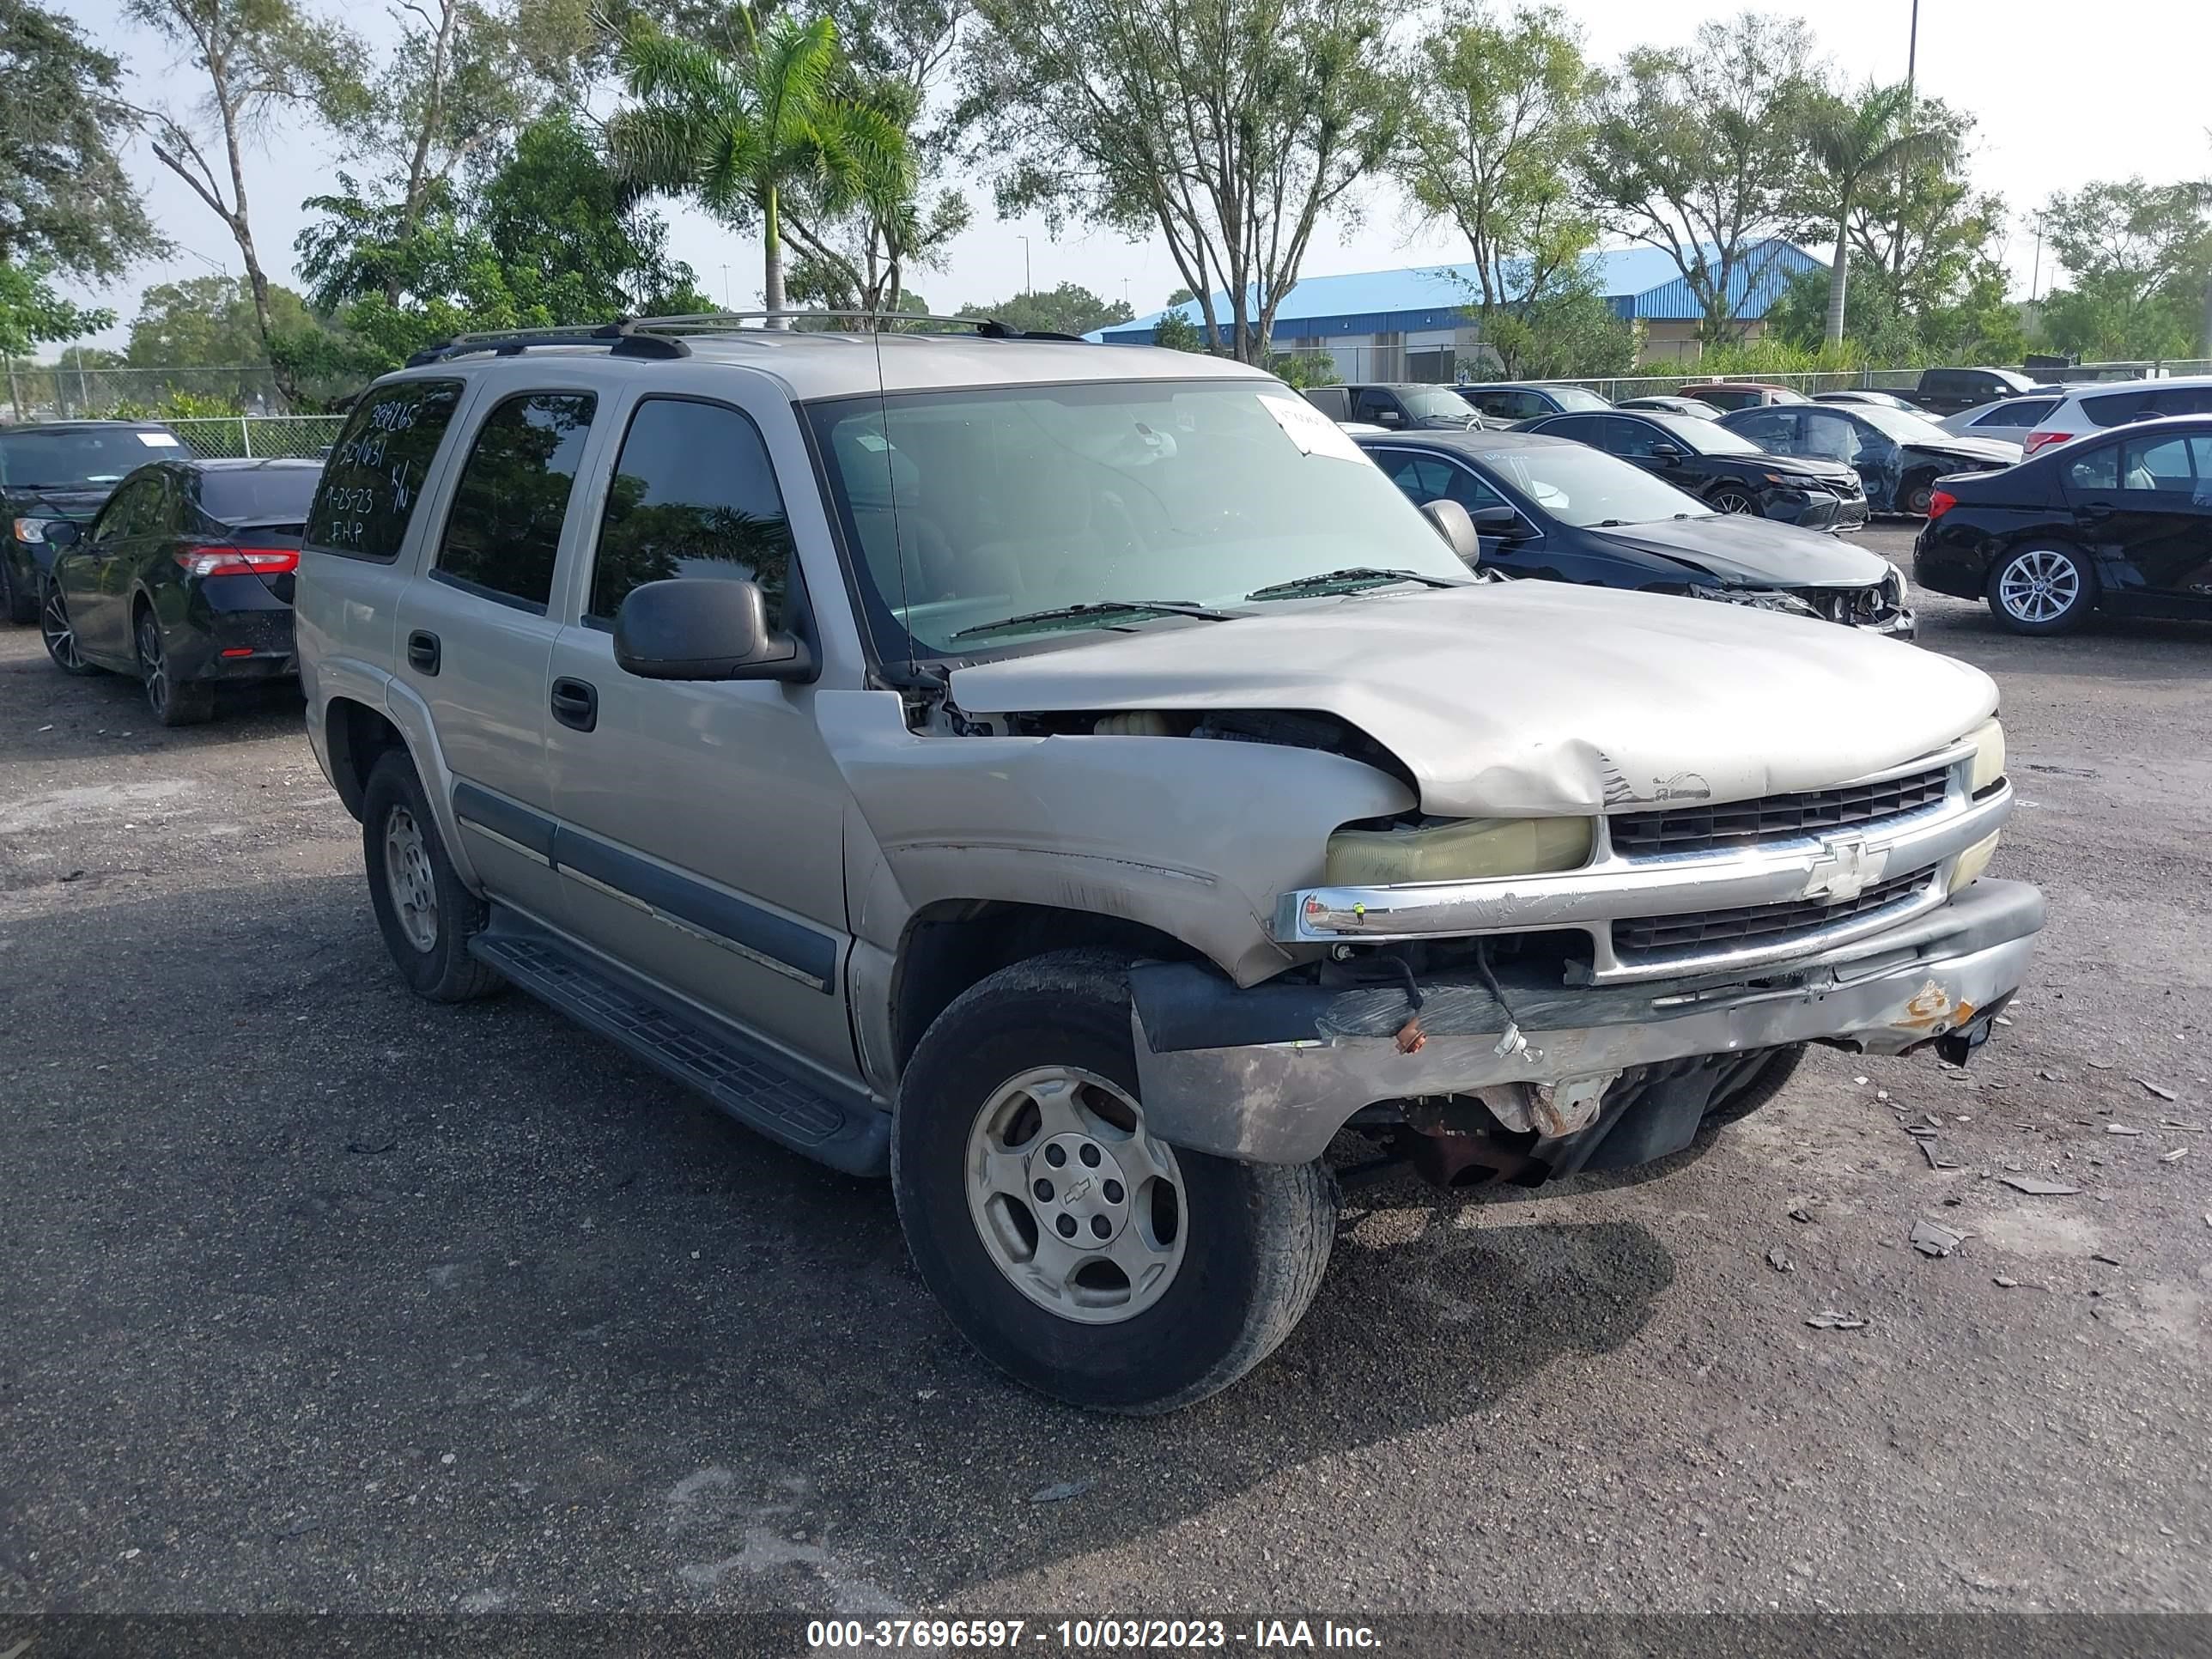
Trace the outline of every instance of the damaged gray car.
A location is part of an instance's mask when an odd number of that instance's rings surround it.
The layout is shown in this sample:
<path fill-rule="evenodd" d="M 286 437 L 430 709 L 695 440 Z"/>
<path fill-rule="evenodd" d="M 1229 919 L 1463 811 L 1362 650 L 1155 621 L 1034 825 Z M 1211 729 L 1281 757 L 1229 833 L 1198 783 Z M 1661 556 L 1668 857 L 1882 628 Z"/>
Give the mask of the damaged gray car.
<path fill-rule="evenodd" d="M 1638 593 L 1481 580 L 1464 509 L 1413 507 L 1340 428 L 1276 380 L 1210 357 L 969 333 L 785 331 L 699 319 L 457 340 L 363 393 L 331 459 L 309 522 L 295 614 L 312 739 L 362 836 L 371 903 L 398 972 L 434 1002 L 520 988 L 641 1057 L 781 1145 L 849 1172 L 887 1176 L 920 1275 L 974 1346 L 1022 1382 L 1086 1407 L 1153 1413 L 1203 1398 L 1261 1363 L 1298 1322 L 1323 1274 L 1336 1224 L 1331 1144 L 1349 1134 L 1449 1188 L 1546 1181 L 1661 1158 L 1775 1095 L 1810 1045 L 1966 1058 L 2022 981 L 2043 908 L 2034 888 L 1984 874 L 2012 803 L 1993 683 L 1960 662 L 1814 620 Z"/>

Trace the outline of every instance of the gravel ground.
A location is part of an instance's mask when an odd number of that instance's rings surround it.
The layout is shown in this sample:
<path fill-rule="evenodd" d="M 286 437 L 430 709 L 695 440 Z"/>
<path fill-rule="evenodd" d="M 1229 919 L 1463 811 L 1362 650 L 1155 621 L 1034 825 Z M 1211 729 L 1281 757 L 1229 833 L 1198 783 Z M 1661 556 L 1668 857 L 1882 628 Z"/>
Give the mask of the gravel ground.
<path fill-rule="evenodd" d="M 2008 640 L 1976 607 L 1923 596 L 1924 641 L 1999 677 L 2021 803 L 1996 869 L 2043 884 L 2053 915 L 2031 984 L 1971 1074 L 1818 1051 L 1780 1102 L 1638 1180 L 1588 1181 L 1536 1198 L 1438 1205 L 1410 1182 L 1358 1191 L 1313 1313 L 1273 1361 L 1228 1394 L 1167 1420 L 1100 1420 L 1025 1395 L 969 1355 L 907 1265 L 887 1192 L 787 1156 L 519 995 L 448 1010 L 412 1001 L 389 970 L 361 882 L 358 833 L 315 769 L 291 695 L 231 705 L 211 727 L 165 733 L 121 681 L 64 679 L 27 629 L 0 630 L 0 1612 L 277 1608 L 1196 1613 L 1249 1609 L 2212 1609 L 2206 1302 L 2212 1291 L 2212 1073 L 2205 902 L 2212 890 L 2212 630 L 2112 623 L 2060 642 Z M 1922 1218 L 1971 1235 L 1947 1260 L 1908 1248 Z M 2064 1178 L 2079 1195 L 2027 1198 L 1995 1178 L 2012 1170 Z M 1899 1120 L 1935 1121 L 1936 1170 Z M 1863 1318 L 1860 1330 L 1808 1328 L 1823 1309 Z M 1862 540 L 1900 556 L 1910 538 L 1882 529 Z"/>

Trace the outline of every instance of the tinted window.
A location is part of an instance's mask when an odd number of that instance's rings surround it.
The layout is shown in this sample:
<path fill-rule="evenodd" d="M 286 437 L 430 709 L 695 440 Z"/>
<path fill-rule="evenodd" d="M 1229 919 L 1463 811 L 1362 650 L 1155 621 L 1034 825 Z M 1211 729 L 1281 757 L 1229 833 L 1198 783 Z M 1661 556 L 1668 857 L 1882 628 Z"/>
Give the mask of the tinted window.
<path fill-rule="evenodd" d="M 763 441 L 750 418 L 727 407 L 659 398 L 641 404 L 623 439 L 600 531 L 587 615 L 610 622 L 629 590 L 643 582 L 675 578 L 751 579 L 762 586 L 771 617 L 783 616 L 793 543 L 785 508 Z"/>
<path fill-rule="evenodd" d="M 2120 425 L 2143 417 L 2149 407 L 2151 393 L 2148 390 L 2140 389 L 2129 392 L 2083 398 L 2081 407 L 2090 421 L 2100 427 Z"/>
<path fill-rule="evenodd" d="M 2069 486 L 2073 490 L 2108 490 L 2117 488 L 2119 446 L 2109 444 L 2102 447 L 2087 452 L 2069 462 L 2066 477 Z"/>
<path fill-rule="evenodd" d="M 1733 410 L 1759 405 L 1764 399 L 1759 392 L 1712 387 L 1701 390 L 1698 395 L 1702 400 L 1724 410 Z"/>
<path fill-rule="evenodd" d="M 2156 390 L 2150 394 L 2147 413 L 2149 416 L 2163 416 L 2212 411 L 2212 387 L 2185 386 Z"/>
<path fill-rule="evenodd" d="M 1480 507 L 1508 505 L 1504 498 L 1465 467 L 1435 457 L 1385 451 L 1375 454 L 1377 464 L 1407 497 L 1419 505 L 1442 499 L 1455 500 L 1472 512 Z"/>
<path fill-rule="evenodd" d="M 435 562 L 439 573 L 479 591 L 515 600 L 542 611 L 550 598 L 562 529 L 596 401 L 589 393 L 535 393 L 509 398 L 495 409 L 481 427 L 458 484 Z"/>
<path fill-rule="evenodd" d="M 2183 435 L 2129 442 L 2122 447 L 2121 488 L 2130 490 L 2153 490 L 2193 493 L 2194 472 L 2189 441 Z"/>
<path fill-rule="evenodd" d="M 309 466 L 283 465 L 246 469 L 205 470 L 199 477 L 199 498 L 202 509 L 213 518 L 226 524 L 303 522 L 319 480 L 320 470 Z"/>
<path fill-rule="evenodd" d="M 0 434 L 0 484 L 17 488 L 114 482 L 148 461 L 182 453 L 177 438 L 162 428 L 108 428 L 20 431 Z"/>
<path fill-rule="evenodd" d="M 1728 428 L 1774 453 L 1785 454 L 1796 453 L 1797 416 L 1784 410 L 1763 410 L 1738 415 L 1728 421 Z"/>
<path fill-rule="evenodd" d="M 1589 416 L 1564 416 L 1543 421 L 1536 429 L 1547 435 L 1567 439 L 1594 445 L 1602 445 L 1603 424 L 1599 417 Z"/>
<path fill-rule="evenodd" d="M 112 541 L 155 533 L 163 526 L 167 494 L 161 473 L 149 471 L 126 482 L 110 500 L 100 516 L 95 528 L 98 539 Z"/>
<path fill-rule="evenodd" d="M 417 380 L 374 389 L 356 405 L 324 469 L 307 517 L 307 545 L 347 556 L 387 562 L 397 557 L 432 459 L 459 404 L 460 381 Z"/>
<path fill-rule="evenodd" d="M 2056 407 L 2057 400 L 2053 398 L 2034 398 L 2007 402 L 1988 410 L 1969 423 L 1972 427 L 1998 427 L 2004 428 L 2031 427 L 2043 420 Z"/>
<path fill-rule="evenodd" d="M 1799 453 L 1804 455 L 1850 464 L 1861 447 L 1860 433 L 1849 416 L 1815 409 L 1802 415 L 1803 437 Z"/>
<path fill-rule="evenodd" d="M 1632 458 L 1650 458 L 1659 443 L 1673 441 L 1671 435 L 1647 422 L 1623 417 L 1611 417 L 1603 420 L 1604 439 L 1602 447 L 1611 453 Z"/>

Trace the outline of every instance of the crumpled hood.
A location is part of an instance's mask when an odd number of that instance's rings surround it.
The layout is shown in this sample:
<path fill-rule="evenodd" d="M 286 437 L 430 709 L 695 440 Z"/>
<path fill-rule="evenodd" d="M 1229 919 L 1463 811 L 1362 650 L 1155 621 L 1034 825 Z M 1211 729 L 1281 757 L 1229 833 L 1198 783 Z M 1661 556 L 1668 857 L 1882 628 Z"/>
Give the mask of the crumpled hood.
<path fill-rule="evenodd" d="M 1964 663 L 1848 628 L 1717 602 L 1532 581 L 1358 597 L 1222 623 L 1174 624 L 951 671 L 951 696 L 968 713 L 1240 708 L 1328 712 L 1361 729 L 1395 754 L 1415 776 L 1425 810 L 1445 817 L 1589 812 L 1660 800 L 1735 799 L 1832 786 L 1919 757 L 1961 737 L 1995 711 L 1997 689 L 1987 675 Z"/>
<path fill-rule="evenodd" d="M 1982 463 L 1992 462 L 2007 466 L 2018 464 L 2023 458 L 2023 446 L 2008 441 L 1960 436 L 1943 443 L 1917 442 L 1908 446 L 1911 450 L 1935 457 Z"/>
<path fill-rule="evenodd" d="M 1727 586 L 1872 586 L 1883 580 L 1891 567 L 1880 556 L 1839 542 L 1834 536 L 1747 514 L 1720 514 L 1707 518 L 1662 520 L 1586 532 L 1711 573 Z"/>

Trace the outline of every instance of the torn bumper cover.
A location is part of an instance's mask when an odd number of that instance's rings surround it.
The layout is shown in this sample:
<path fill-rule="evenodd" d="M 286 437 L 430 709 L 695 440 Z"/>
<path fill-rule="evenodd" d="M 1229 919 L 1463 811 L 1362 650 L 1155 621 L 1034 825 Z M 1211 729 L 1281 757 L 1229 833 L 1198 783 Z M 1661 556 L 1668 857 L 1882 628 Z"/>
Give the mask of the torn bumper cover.
<path fill-rule="evenodd" d="M 1678 1060 L 1820 1042 L 1875 1054 L 1903 1054 L 1954 1031 L 1977 1037 L 2021 982 L 2045 911 L 2040 893 L 2031 884 L 1984 878 L 1942 905 L 1873 936 L 1810 950 L 1799 959 L 1751 973 L 1583 987 L 1505 984 L 1510 1018 L 1478 979 L 1452 975 L 1422 980 L 1421 1042 L 1409 1054 L 1397 1038 L 1410 1013 L 1405 987 L 1388 981 L 1346 989 L 1278 981 L 1243 990 L 1212 969 L 1188 963 L 1152 963 L 1131 971 L 1138 1067 L 1148 1122 L 1165 1140 L 1192 1150 L 1261 1163 L 1313 1160 L 1353 1114 L 1376 1102 L 1476 1093 L 1509 1085 L 1538 1085 L 1563 1102 L 1585 1098 L 1625 1071 Z"/>

